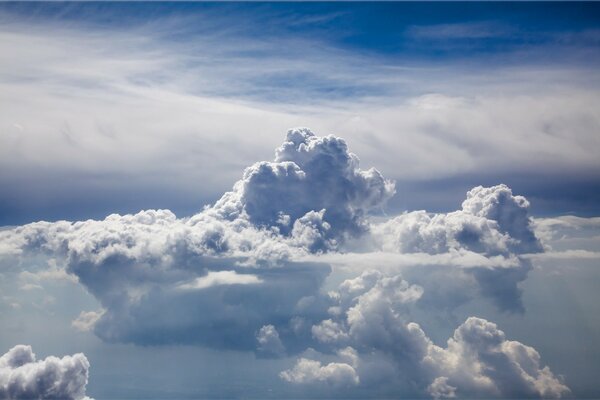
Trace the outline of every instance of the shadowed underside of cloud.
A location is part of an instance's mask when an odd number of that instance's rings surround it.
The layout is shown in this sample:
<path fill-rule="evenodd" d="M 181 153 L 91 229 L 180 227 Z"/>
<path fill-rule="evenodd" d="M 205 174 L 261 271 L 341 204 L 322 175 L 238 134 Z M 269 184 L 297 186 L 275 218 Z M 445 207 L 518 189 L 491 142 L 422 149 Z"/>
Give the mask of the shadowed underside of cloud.
<path fill-rule="evenodd" d="M 531 227 L 526 198 L 514 196 L 508 186 L 477 187 L 468 192 L 461 210 L 446 214 L 430 214 L 424 211 L 406 213 L 381 223 L 370 223 L 368 213 L 381 209 L 394 192 L 394 185 L 374 169 L 360 170 L 358 157 L 349 151 L 343 139 L 334 136 L 318 137 L 306 128 L 291 129 L 271 162 L 259 162 L 245 169 L 242 179 L 218 201 L 192 217 L 179 219 L 169 210 L 147 210 L 134 215 L 111 215 L 100 221 L 35 223 L 0 232 L 0 249 L 5 258 L 16 258 L 43 253 L 63 260 L 67 272 L 75 276 L 103 305 L 99 312 L 84 312 L 72 324 L 81 331 L 91 330 L 104 341 L 142 344 L 197 344 L 217 348 L 255 351 L 259 357 L 280 357 L 314 347 L 327 354 L 336 354 L 340 361 L 328 362 L 302 357 L 294 367 L 280 374 L 286 382 L 344 389 L 377 384 L 376 373 L 364 372 L 375 365 L 391 365 L 393 381 L 410 389 L 410 394 L 440 397 L 458 395 L 507 396 L 559 396 L 569 391 L 546 367 L 540 367 L 539 356 L 532 348 L 504 340 L 504 334 L 487 321 L 467 319 L 444 349 L 434 346 L 419 326 L 405 317 L 412 306 L 439 307 L 435 286 L 443 286 L 449 277 L 467 273 L 483 295 L 490 297 L 502 310 L 522 311 L 518 283 L 526 277 L 531 265 L 521 255 L 543 250 Z M 410 283 L 398 274 L 373 270 L 343 282 L 338 291 L 326 293 L 324 286 L 333 268 L 319 258 L 357 249 L 365 253 L 415 254 L 426 263 L 438 265 L 443 274 L 422 275 Z M 463 299 L 467 280 L 454 280 L 458 284 L 447 292 L 448 304 L 457 304 Z M 480 346 L 489 335 L 500 339 Z M 461 265 L 462 259 L 477 260 Z M 454 262 L 441 265 L 443 258 Z"/>
<path fill-rule="evenodd" d="M 72 356 L 66 356 L 61 359 L 51 356 L 43 360 L 37 361 L 31 347 L 23 345 L 18 345 L 9 350 L 6 354 L 0 357 L 0 398 L 7 399 L 80 399 L 86 398 L 85 391 L 88 379 L 89 362 L 83 354 L 76 354 Z"/>

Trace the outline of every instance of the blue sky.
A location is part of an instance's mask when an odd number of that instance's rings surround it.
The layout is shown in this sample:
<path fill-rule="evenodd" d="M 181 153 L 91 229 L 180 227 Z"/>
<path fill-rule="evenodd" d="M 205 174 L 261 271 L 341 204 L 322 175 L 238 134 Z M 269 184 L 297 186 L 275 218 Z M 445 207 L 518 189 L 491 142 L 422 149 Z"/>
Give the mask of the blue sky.
<path fill-rule="evenodd" d="M 0 326 L 0 397 L 53 396 L 68 398 L 304 398 L 599 397 L 600 324 L 597 318 L 600 250 L 600 73 L 600 5 L 596 3 L 399 2 L 351 3 L 42 2 L 0 4 Z"/>

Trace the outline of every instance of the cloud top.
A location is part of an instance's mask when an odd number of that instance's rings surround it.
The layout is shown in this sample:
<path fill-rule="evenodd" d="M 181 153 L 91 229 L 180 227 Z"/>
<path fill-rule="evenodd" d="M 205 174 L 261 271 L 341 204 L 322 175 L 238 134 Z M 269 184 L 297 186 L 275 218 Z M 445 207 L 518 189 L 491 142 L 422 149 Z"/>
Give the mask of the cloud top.
<path fill-rule="evenodd" d="M 214 210 L 226 218 L 246 217 L 250 222 L 259 227 L 275 227 L 284 235 L 298 235 L 307 224 L 323 239 L 314 250 L 323 250 L 348 236 L 357 236 L 367 230 L 366 216 L 369 211 L 379 208 L 395 193 L 394 182 L 385 179 L 377 169 L 360 170 L 358 157 L 349 151 L 346 143 L 343 139 L 333 136 L 319 137 L 307 128 L 296 128 L 288 131 L 285 142 L 278 148 L 273 162 L 259 162 L 246 169 L 243 178 L 234 185 L 234 190 L 225 194 L 214 206 Z"/>
<path fill-rule="evenodd" d="M 36 361 L 36 357 L 32 350 L 31 346 L 16 345 L 0 358 L 0 398 L 13 399 L 71 399 L 75 400 L 85 398 L 85 391 L 88 380 L 89 363 L 85 355 L 79 353 L 72 356 L 66 356 L 62 358 L 51 356 L 43 360 Z"/>

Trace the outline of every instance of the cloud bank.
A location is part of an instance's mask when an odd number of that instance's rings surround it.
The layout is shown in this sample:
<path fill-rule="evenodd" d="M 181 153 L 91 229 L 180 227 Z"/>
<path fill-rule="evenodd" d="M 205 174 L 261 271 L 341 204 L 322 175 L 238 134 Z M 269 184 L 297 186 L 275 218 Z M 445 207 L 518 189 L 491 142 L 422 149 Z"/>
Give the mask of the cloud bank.
<path fill-rule="evenodd" d="M 245 169 L 242 178 L 215 203 L 189 218 L 177 218 L 170 210 L 146 210 L 133 215 L 110 215 L 103 220 L 40 222 L 0 231 L 0 249 L 4 258 L 13 259 L 43 254 L 59 259 L 67 273 L 75 277 L 102 304 L 102 310 L 83 312 L 72 323 L 77 330 L 92 331 L 104 341 L 133 343 L 141 345 L 194 344 L 215 348 L 254 351 L 258 357 L 275 358 L 306 353 L 279 376 L 291 384 L 343 391 L 352 387 L 371 388 L 387 380 L 412 395 L 440 397 L 467 396 L 524 396 L 559 397 L 569 393 L 568 387 L 543 364 L 536 350 L 508 339 L 493 323 L 472 317 L 459 326 L 445 348 L 435 345 L 416 322 L 410 321 L 412 307 L 452 308 L 469 299 L 465 293 L 476 291 L 492 300 L 502 311 L 523 312 L 519 285 L 531 268 L 527 255 L 544 251 L 528 213 L 529 202 L 505 185 L 472 188 L 458 211 L 442 214 L 415 211 L 375 223 L 368 215 L 381 212 L 395 191 L 394 184 L 374 168 L 364 170 L 343 139 L 335 136 L 318 137 L 307 128 L 290 129 L 272 161 L 258 162 Z M 336 267 L 329 260 L 339 258 L 356 274 L 330 291 Z M 414 265 L 403 276 L 395 260 L 414 260 Z M 359 261 L 375 257 L 386 263 L 364 267 Z M 310 356 L 309 348 L 324 359 Z"/>
<path fill-rule="evenodd" d="M 547 366 L 541 366 L 540 356 L 534 349 L 516 341 L 507 340 L 505 335 L 495 324 L 472 316 L 456 329 L 445 348 L 435 345 L 418 324 L 407 320 L 409 306 L 422 296 L 422 288 L 408 283 L 399 276 L 387 277 L 376 271 L 367 271 L 359 277 L 342 282 L 334 296 L 338 301 L 339 307 L 333 319 L 328 319 L 313 327 L 313 336 L 324 345 L 323 350 L 334 353 L 348 347 L 353 350 L 355 368 L 344 367 L 345 372 L 352 370 L 355 382 L 372 388 L 390 381 L 400 382 L 403 387 L 413 387 L 412 395 L 440 398 L 452 397 L 557 398 L 571 394 L 561 378 L 554 375 Z M 281 377 L 287 381 L 308 384 L 324 380 L 328 376 L 318 362 L 301 358 L 293 368 L 282 373 Z M 392 372 L 373 373 L 374 366 L 393 365 Z M 330 369 L 344 364 L 333 364 Z"/>
<path fill-rule="evenodd" d="M 7 399 L 69 399 L 77 400 L 86 398 L 85 393 L 88 377 L 89 363 L 86 357 L 81 353 L 61 358 L 50 356 L 43 360 L 37 361 L 31 346 L 19 345 L 10 349 L 7 353 L 0 357 L 0 398 Z"/>

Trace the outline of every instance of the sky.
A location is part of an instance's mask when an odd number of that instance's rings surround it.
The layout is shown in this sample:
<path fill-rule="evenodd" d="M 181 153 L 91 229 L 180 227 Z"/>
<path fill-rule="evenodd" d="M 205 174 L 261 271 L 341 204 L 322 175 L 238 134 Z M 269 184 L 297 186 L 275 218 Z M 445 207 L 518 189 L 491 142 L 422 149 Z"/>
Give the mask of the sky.
<path fill-rule="evenodd" d="M 600 282 L 600 112 L 600 4 L 591 2 L 433 2 L 279 2 L 119 2 L 1 2 L 0 7 L 0 317 L 0 398 L 60 397 L 65 398 L 480 398 L 599 397 L 600 328 L 597 287 Z"/>

